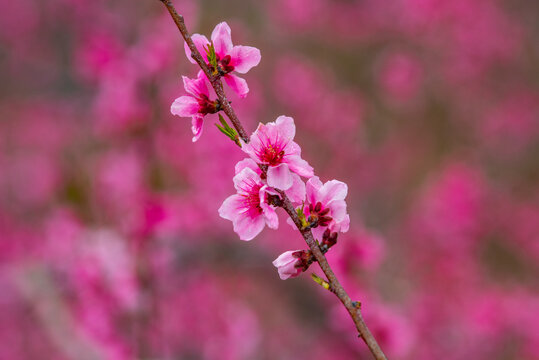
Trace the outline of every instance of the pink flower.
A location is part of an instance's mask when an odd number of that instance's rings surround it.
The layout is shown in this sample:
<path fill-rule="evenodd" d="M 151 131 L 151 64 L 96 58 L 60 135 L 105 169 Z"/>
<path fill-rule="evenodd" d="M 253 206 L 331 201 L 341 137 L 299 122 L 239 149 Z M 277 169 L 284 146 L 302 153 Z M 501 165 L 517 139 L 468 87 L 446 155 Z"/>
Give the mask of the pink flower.
<path fill-rule="evenodd" d="M 301 264 L 300 255 L 304 252 L 301 250 L 296 250 L 294 251 L 286 251 L 273 261 L 273 266 L 277 267 L 279 275 L 282 280 L 285 280 L 291 277 L 297 277 L 302 271 L 302 266 L 298 266 Z"/>
<path fill-rule="evenodd" d="M 231 30 L 226 22 L 222 22 L 215 27 L 211 35 L 211 39 L 214 46 L 217 59 L 218 68 L 216 69 L 223 77 L 228 86 L 242 98 L 246 97 L 249 90 L 247 83 L 244 79 L 231 73 L 233 71 L 244 74 L 248 72 L 251 68 L 258 65 L 261 59 L 261 55 L 258 48 L 247 46 L 234 46 L 231 39 Z M 210 41 L 203 35 L 197 34 L 193 34 L 191 37 L 201 55 L 207 60 L 206 48 L 210 45 Z M 191 56 L 191 51 L 185 42 L 185 52 L 190 62 L 195 63 Z"/>
<path fill-rule="evenodd" d="M 268 166 L 267 175 L 267 184 L 272 187 L 283 190 L 287 190 L 291 188 L 294 183 L 294 173 L 304 177 L 310 177 L 314 176 L 313 169 L 306 161 L 301 158 L 301 149 L 298 144 L 293 141 L 295 134 L 295 128 L 294 121 L 291 117 L 279 116 L 274 123 L 263 124 L 259 124 L 258 129 L 251 135 L 250 142 L 241 148 L 256 162 Z"/>
<path fill-rule="evenodd" d="M 313 234 L 317 240 L 321 238 L 326 228 L 329 227 L 332 232 L 347 232 L 349 228 L 350 219 L 347 213 L 347 206 L 344 200 L 347 194 L 348 188 L 346 184 L 340 181 L 332 180 L 322 184 L 318 177 L 311 177 L 306 184 L 306 200 L 309 205 L 304 211 L 306 216 L 317 217 L 319 226 L 312 229 Z"/>
<path fill-rule="evenodd" d="M 217 113 L 220 109 L 218 100 L 210 101 L 209 96 L 209 92 L 206 80 L 206 77 L 202 71 L 199 71 L 196 79 L 190 79 L 184 76 L 182 76 L 184 87 L 188 94 L 187 96 L 182 96 L 176 99 L 171 106 L 171 114 L 183 117 L 192 117 L 192 131 L 194 135 L 192 141 L 196 142 L 202 134 L 203 119 L 205 115 L 210 114 Z"/>
<path fill-rule="evenodd" d="M 293 181 L 292 186 L 287 190 L 285 192 L 289 199 L 294 203 L 304 203 L 306 194 L 305 184 L 297 174 L 292 173 Z M 238 174 L 242 170 L 247 167 L 253 170 L 260 176 L 262 175 L 262 171 L 259 167 L 255 161 L 250 158 L 247 158 L 243 160 L 238 162 L 235 167 L 235 173 Z M 273 190 L 268 191 L 273 195 L 280 195 Z"/>
<path fill-rule="evenodd" d="M 268 186 L 263 183 L 259 175 L 249 167 L 245 167 L 233 177 L 234 185 L 238 193 L 227 198 L 223 203 L 219 209 L 220 216 L 233 222 L 234 230 L 239 236 L 241 240 L 251 240 L 260 233 L 266 224 L 273 229 L 277 229 L 278 225 L 278 217 L 273 207 L 268 204 Z"/>

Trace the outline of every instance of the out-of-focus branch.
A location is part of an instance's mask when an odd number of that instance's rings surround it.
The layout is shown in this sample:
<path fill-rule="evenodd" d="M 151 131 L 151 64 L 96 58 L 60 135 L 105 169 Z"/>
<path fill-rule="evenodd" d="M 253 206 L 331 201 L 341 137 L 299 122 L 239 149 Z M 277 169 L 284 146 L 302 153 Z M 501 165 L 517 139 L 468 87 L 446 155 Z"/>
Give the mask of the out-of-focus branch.
<path fill-rule="evenodd" d="M 311 230 L 303 228 L 301 221 L 292 204 L 285 192 L 277 190 L 282 198 L 283 202 L 282 207 L 291 218 L 298 229 L 314 255 L 322 270 L 326 276 L 330 285 L 330 289 L 339 299 L 346 308 L 355 324 L 360 336 L 366 344 L 376 360 L 387 360 L 386 357 L 364 321 L 357 302 L 352 301 L 338 280 L 313 236 Z M 231 121 L 242 140 L 248 144 L 249 138 L 246 132 L 226 97 L 219 75 L 214 76 L 193 42 L 185 25 L 183 17 L 177 13 L 170 0 L 160 0 L 166 7 L 191 51 L 191 56 L 205 73 L 216 93 L 224 111 Z"/>

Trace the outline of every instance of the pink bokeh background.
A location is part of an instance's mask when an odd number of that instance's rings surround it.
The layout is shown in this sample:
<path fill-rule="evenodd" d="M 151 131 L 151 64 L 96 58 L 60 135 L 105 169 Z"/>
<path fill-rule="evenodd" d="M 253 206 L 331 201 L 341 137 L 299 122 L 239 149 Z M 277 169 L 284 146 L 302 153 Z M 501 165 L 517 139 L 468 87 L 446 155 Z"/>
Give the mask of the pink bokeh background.
<path fill-rule="evenodd" d="M 0 326 L 0 359 L 114 359 L 251 359 L 371 359 L 338 300 L 311 281 L 309 274 L 282 282 L 271 263 L 282 251 L 306 248 L 300 235 L 287 225 L 282 211 L 279 231 L 267 229 L 251 242 L 242 242 L 216 210 L 233 191 L 234 164 L 245 156 L 215 128 L 216 115 L 207 116 L 203 137 L 193 145 L 189 120 L 170 115 L 171 101 L 184 93 L 180 75 L 195 77 L 198 69 L 186 60 L 179 33 L 160 1 L 26 0 L 0 3 Z M 258 47 L 263 61 L 246 75 L 251 91 L 245 100 L 228 93 L 247 131 L 284 114 L 294 118 L 303 155 L 323 181 L 337 179 L 347 182 L 351 228 L 328 253 L 328 260 L 352 297 L 362 302 L 365 319 L 391 360 L 539 359 L 539 165 L 539 3 L 525 0 L 435 0 L 359 1 L 345 0 L 174 1 L 191 31 L 209 35 L 217 22 L 228 21 L 235 43 Z"/>

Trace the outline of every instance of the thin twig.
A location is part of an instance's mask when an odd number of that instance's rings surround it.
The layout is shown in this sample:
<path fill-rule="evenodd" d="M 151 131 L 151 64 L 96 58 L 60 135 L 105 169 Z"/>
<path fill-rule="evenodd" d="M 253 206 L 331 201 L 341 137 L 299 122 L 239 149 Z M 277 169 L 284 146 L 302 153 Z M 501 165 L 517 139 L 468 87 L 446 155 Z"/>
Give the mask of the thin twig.
<path fill-rule="evenodd" d="M 331 287 L 333 293 L 338 297 L 349 313 L 358 331 L 360 336 L 366 344 L 376 360 L 388 360 L 365 323 L 357 303 L 353 302 L 338 280 L 317 243 L 314 238 L 310 229 L 304 229 L 294 207 L 284 191 L 277 190 L 282 198 L 283 202 L 282 207 L 291 218 L 311 250 L 325 275 Z M 249 143 L 249 138 L 246 132 L 226 97 L 220 77 L 212 75 L 208 66 L 193 42 L 185 25 L 183 17 L 177 13 L 170 0 L 159 0 L 165 5 L 172 17 L 184 39 L 190 48 L 192 57 L 204 72 L 209 80 L 216 93 L 224 111 L 231 121 L 240 136 L 245 143 Z"/>

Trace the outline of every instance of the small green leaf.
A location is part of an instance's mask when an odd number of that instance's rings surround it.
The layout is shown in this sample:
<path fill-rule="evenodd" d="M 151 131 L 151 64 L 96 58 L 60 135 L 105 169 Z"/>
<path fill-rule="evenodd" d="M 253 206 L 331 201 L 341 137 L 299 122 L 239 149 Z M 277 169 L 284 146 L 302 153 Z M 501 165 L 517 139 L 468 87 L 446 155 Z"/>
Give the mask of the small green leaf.
<path fill-rule="evenodd" d="M 230 137 L 230 136 L 224 128 L 215 123 L 215 126 L 224 134 L 228 137 Z"/>
<path fill-rule="evenodd" d="M 213 68 L 214 73 L 217 73 L 218 66 L 217 61 L 217 59 L 213 42 L 211 42 L 205 47 L 204 48 L 207 55 L 208 61 Z"/>
<path fill-rule="evenodd" d="M 225 129 L 229 129 L 230 128 L 228 124 L 224 118 L 221 114 L 218 114 L 219 118 L 219 120 L 222 125 Z"/>
<path fill-rule="evenodd" d="M 311 273 L 311 276 L 313 280 L 324 288 L 324 289 L 329 290 L 330 290 L 330 284 L 326 281 L 321 278 L 315 274 L 313 273 Z"/>

